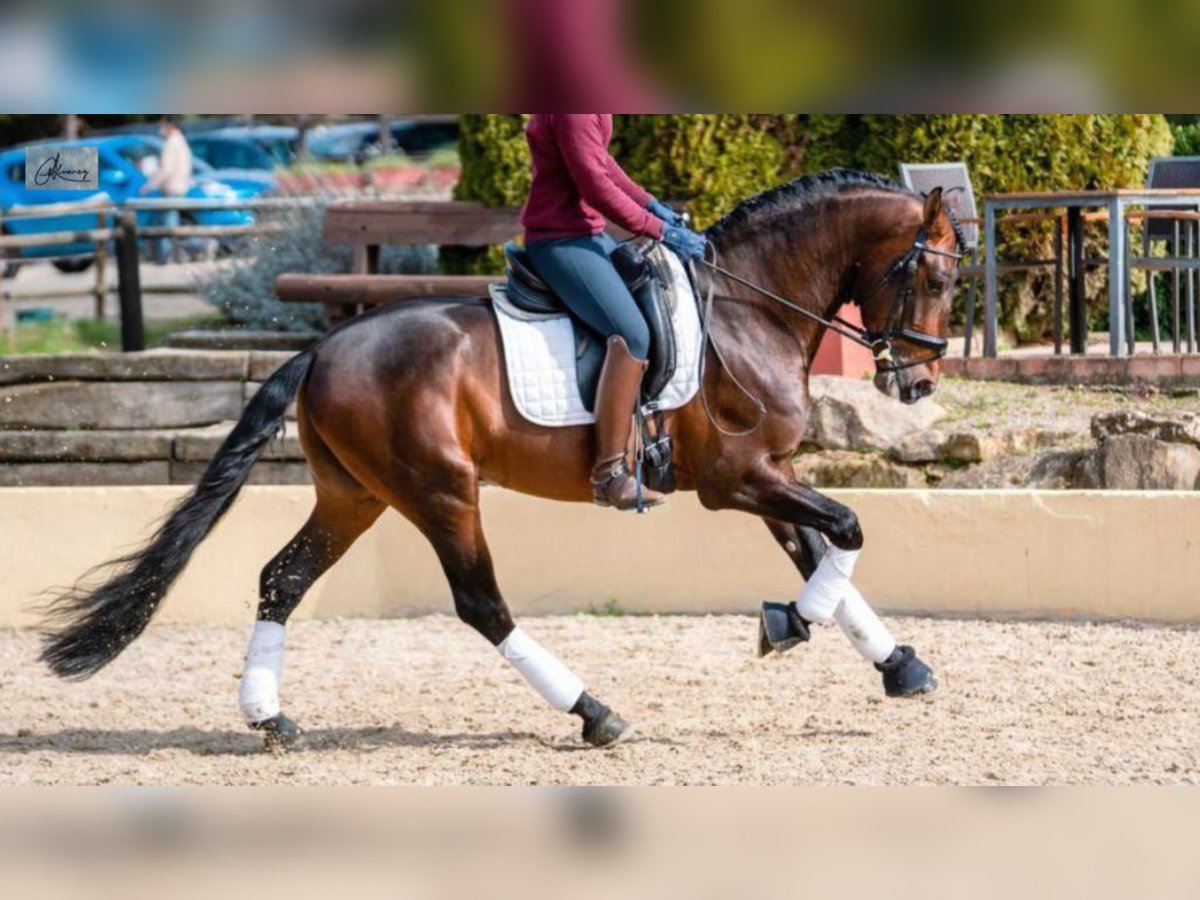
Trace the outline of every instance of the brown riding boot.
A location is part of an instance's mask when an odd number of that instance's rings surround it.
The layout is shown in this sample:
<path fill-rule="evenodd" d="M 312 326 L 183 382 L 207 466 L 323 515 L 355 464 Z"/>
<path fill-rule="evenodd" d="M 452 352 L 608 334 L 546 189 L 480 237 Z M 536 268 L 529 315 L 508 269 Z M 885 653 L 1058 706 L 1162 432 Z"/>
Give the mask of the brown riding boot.
<path fill-rule="evenodd" d="M 647 362 L 638 360 L 631 355 L 623 338 L 613 335 L 608 339 L 606 356 L 599 379 L 595 408 L 596 461 L 591 474 L 594 501 L 597 505 L 614 507 L 621 510 L 636 509 L 638 501 L 636 479 L 630 474 L 626 452 L 632 429 L 632 420 Z M 642 507 L 657 506 L 665 500 L 664 496 L 643 486 L 641 493 Z"/>

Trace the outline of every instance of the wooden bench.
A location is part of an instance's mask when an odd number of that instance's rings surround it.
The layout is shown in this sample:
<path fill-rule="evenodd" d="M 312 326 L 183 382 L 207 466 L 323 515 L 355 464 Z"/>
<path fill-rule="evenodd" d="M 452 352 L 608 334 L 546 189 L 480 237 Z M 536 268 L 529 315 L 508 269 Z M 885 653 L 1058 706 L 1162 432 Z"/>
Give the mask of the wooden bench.
<path fill-rule="evenodd" d="M 383 245 L 427 245 L 481 247 L 502 244 L 520 234 L 519 209 L 487 207 L 475 202 L 435 201 L 350 200 L 331 204 L 326 210 L 322 238 L 328 244 L 351 245 L 354 253 L 353 273 L 346 275 L 283 274 L 276 281 L 276 296 L 283 302 L 324 303 L 343 317 L 353 316 L 368 307 L 403 299 L 431 296 L 483 296 L 496 277 L 480 276 L 412 275 L 378 275 L 379 253 Z"/>

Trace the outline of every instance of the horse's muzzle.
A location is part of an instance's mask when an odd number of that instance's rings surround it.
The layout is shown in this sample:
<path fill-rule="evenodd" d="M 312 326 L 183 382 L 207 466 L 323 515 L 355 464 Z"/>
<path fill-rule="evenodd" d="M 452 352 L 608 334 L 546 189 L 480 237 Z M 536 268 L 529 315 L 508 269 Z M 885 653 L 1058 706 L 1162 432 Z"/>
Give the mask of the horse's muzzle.
<path fill-rule="evenodd" d="M 902 380 L 900 387 L 900 400 L 906 404 L 912 404 L 933 394 L 936 389 L 936 382 L 928 378 L 922 378 L 909 383 Z"/>

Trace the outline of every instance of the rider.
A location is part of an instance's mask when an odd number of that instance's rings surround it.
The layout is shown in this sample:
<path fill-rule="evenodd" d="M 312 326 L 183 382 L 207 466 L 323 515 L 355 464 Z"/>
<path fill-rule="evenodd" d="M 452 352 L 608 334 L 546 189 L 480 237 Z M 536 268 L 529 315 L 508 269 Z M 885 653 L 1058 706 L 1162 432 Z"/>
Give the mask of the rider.
<path fill-rule="evenodd" d="M 637 488 L 625 458 L 649 350 L 649 332 L 645 319 L 609 257 L 617 243 L 605 232 L 606 220 L 634 234 L 660 240 L 683 257 L 703 258 L 705 238 L 686 227 L 683 217 L 632 181 L 608 152 L 614 124 L 612 114 L 534 114 L 525 130 L 533 162 L 533 179 L 528 201 L 522 213 L 526 247 L 538 272 L 576 316 L 608 340 L 595 403 L 596 451 L 591 477 L 595 503 L 624 510 L 637 507 Z M 642 506 L 658 505 L 665 498 L 659 493 L 642 488 Z"/>

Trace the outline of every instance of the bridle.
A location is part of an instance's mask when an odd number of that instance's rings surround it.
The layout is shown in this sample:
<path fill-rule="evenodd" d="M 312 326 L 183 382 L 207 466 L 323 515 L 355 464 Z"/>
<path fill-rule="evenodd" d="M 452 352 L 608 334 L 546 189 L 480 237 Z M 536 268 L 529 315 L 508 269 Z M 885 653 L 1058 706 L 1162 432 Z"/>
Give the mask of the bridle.
<path fill-rule="evenodd" d="M 889 374 L 941 360 L 949 349 L 947 339 L 917 331 L 905 323 L 915 291 L 915 281 L 921 258 L 924 253 L 959 260 L 965 257 L 965 253 L 944 250 L 928 245 L 928 229 L 922 224 L 910 248 L 893 263 L 862 297 L 855 300 L 861 307 L 897 276 L 903 277 L 883 330 L 874 331 L 847 321 L 838 316 L 824 317 L 721 266 L 714 245 L 707 243 L 705 258 L 696 262 L 712 271 L 871 350 L 878 374 Z M 727 436 L 746 436 L 757 431 L 766 415 L 766 408 L 762 401 L 749 392 L 733 374 L 716 343 L 712 339 L 710 328 L 715 292 L 715 278 L 710 278 L 704 297 L 701 346 L 710 345 L 722 366 L 736 386 L 758 409 L 759 419 L 750 429 L 736 432 L 726 430 L 716 421 L 709 407 L 703 384 L 705 354 L 701 353 L 700 374 L 700 390 L 701 400 L 710 422 L 718 431 Z M 898 341 L 926 349 L 929 355 L 901 363 L 894 361 L 893 344 Z M 693 270 L 691 279 L 696 282 Z"/>

